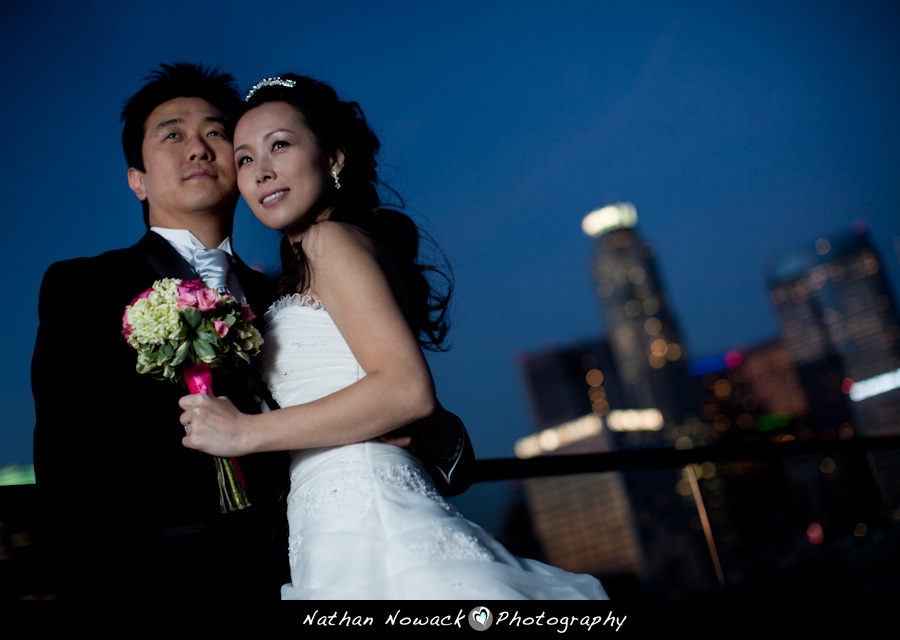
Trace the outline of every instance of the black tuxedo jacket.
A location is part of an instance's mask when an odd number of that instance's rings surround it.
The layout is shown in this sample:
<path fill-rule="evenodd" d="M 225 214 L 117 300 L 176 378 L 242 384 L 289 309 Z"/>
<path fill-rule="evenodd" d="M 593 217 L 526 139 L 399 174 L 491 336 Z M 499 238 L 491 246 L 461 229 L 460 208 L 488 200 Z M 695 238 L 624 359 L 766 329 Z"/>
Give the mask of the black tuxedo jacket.
<path fill-rule="evenodd" d="M 56 593 L 63 598 L 200 598 L 277 599 L 280 584 L 289 581 L 283 495 L 287 485 L 288 453 L 262 454 L 240 458 L 252 507 L 235 513 L 220 514 L 216 474 L 213 457 L 183 447 L 178 399 L 189 392 L 180 385 L 136 373 L 136 352 L 121 335 L 123 312 L 132 299 L 162 277 L 193 279 L 198 276 L 163 237 L 150 231 L 134 247 L 53 264 L 44 275 L 39 302 L 39 326 L 32 366 L 32 383 L 35 402 L 34 464 L 42 517 L 37 530 L 44 547 L 55 552 L 48 558 Z M 258 379 L 251 370 L 214 376 L 214 393 L 231 397 L 244 411 L 259 411 L 249 382 Z M 237 275 L 252 308 L 260 319 L 273 298 L 269 279 L 237 261 Z"/>

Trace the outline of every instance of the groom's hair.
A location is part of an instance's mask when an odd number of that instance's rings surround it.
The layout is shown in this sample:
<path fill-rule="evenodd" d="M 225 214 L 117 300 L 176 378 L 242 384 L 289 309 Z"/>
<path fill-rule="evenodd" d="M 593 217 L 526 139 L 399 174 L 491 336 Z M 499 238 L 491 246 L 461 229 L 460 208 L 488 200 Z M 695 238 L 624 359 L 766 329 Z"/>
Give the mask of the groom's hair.
<path fill-rule="evenodd" d="M 144 137 L 146 119 L 155 108 L 167 101 L 181 97 L 189 98 L 196 97 L 205 100 L 222 111 L 224 116 L 236 110 L 242 102 L 232 75 L 200 64 L 178 62 L 173 64 L 161 64 L 159 69 L 153 71 L 146 76 L 144 86 L 125 102 L 121 114 L 121 119 L 124 124 L 122 136 L 123 149 L 129 167 L 145 172 L 142 154 L 142 145 Z"/>

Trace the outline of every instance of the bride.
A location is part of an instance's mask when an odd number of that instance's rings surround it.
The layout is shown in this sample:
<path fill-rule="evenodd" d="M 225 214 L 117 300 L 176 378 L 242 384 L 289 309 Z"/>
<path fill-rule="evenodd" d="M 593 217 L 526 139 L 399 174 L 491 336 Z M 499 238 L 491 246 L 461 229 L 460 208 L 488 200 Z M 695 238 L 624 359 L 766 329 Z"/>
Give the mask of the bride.
<path fill-rule="evenodd" d="M 241 414 L 227 399 L 194 394 L 181 399 L 182 422 L 191 426 L 183 444 L 222 458 L 263 451 L 291 450 L 291 488 L 288 498 L 290 584 L 282 586 L 282 599 L 606 599 L 606 594 L 598 580 L 515 556 L 441 498 L 421 460 L 408 450 L 379 440 L 380 436 L 430 415 L 436 404 L 434 385 L 422 348 L 439 349 L 448 329 L 445 318 L 449 295 L 437 290 L 425 276 L 435 269 L 418 263 L 419 232 L 410 218 L 382 204 L 377 193 L 376 154 L 380 146 L 356 103 L 341 101 L 329 85 L 303 76 L 290 74 L 263 80 L 250 90 L 232 126 L 239 192 L 262 223 L 283 233 L 281 290 L 285 293 L 266 313 L 267 326 L 261 361 L 263 377 L 280 409 L 256 415 Z"/>

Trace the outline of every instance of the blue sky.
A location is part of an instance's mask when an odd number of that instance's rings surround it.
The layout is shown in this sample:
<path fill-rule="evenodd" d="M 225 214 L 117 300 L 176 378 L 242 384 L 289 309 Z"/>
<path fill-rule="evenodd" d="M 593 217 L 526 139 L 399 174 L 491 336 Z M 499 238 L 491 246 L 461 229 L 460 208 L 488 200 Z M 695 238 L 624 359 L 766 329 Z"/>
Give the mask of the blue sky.
<path fill-rule="evenodd" d="M 2 295 L 10 312 L 0 354 L 0 465 L 31 462 L 32 405 L 29 372 L 40 280 L 49 263 L 135 243 L 143 231 L 139 204 L 127 187 L 118 116 L 122 103 L 158 63 L 185 60 L 220 66 L 247 88 L 261 77 L 291 70 L 329 81 L 343 97 L 359 101 L 382 141 L 381 176 L 407 199 L 407 212 L 437 239 L 454 269 L 457 284 L 451 351 L 429 357 L 443 403 L 463 417 L 482 458 L 511 457 L 513 442 L 533 429 L 516 363 L 516 354 L 599 336 L 605 331 L 589 267 L 594 248 L 579 226 L 586 212 L 612 202 L 631 201 L 637 208 L 640 233 L 656 246 L 659 267 L 693 358 L 767 340 L 778 332 L 763 282 L 766 263 L 783 252 L 866 221 L 896 293 L 900 276 L 894 242 L 900 242 L 900 122 L 896 116 L 900 87 L 900 6 L 896 2 L 792 1 L 469 2 L 290 2 L 205 4 L 163 0 L 150 5 L 116 2 L 24 4 L 5 8 L 1 40 L 5 165 L 0 172 L 3 202 Z M 249 261 L 273 268 L 277 238 L 256 222 L 242 202 L 235 231 L 235 248 Z M 96 428 L 127 428 L 127 421 L 103 413 L 102 381 L 98 381 Z M 89 295 L 103 295 L 101 283 L 72 283 Z M 72 336 L 74 353 L 90 358 L 89 349 Z"/>

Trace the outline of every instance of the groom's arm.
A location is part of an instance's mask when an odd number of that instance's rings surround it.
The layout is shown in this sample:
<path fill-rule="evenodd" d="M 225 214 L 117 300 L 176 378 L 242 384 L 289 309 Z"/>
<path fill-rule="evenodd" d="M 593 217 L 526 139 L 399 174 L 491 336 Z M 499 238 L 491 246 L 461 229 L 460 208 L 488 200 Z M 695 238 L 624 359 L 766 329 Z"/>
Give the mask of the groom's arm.
<path fill-rule="evenodd" d="M 47 271 L 42 282 L 38 306 L 39 323 L 32 363 L 32 389 L 35 403 L 34 462 L 39 501 L 40 542 L 50 556 L 55 591 L 60 597 L 96 600 L 122 596 L 121 587 L 126 576 L 126 559 L 135 553 L 136 537 L 126 538 L 134 520 L 131 491 L 143 475 L 154 472 L 139 463 L 135 452 L 144 442 L 135 431 L 146 408 L 131 405 L 124 386 L 128 371 L 123 371 L 117 353 L 125 342 L 121 332 L 121 318 L 127 300 L 121 304 L 118 297 L 133 295 L 113 277 L 98 271 L 94 260 L 88 259 L 53 264 Z"/>
<path fill-rule="evenodd" d="M 106 360 L 96 310 L 88 301 L 97 299 L 87 292 L 99 283 L 89 281 L 75 263 L 56 263 L 47 270 L 42 283 L 39 299 L 39 323 L 32 363 L 32 387 L 35 404 L 34 462 L 39 500 L 38 543 L 48 555 L 48 569 L 58 573 L 49 577 L 55 593 L 61 597 L 101 598 L 107 586 L 103 576 L 112 563 L 99 540 L 108 533 L 103 512 L 116 508 L 102 496 L 114 480 L 103 473 L 111 463 L 104 439 L 116 425 L 110 415 L 99 412 L 96 399 L 105 382 L 100 376 L 98 364 Z"/>
<path fill-rule="evenodd" d="M 443 408 L 438 401 L 436 411 L 430 416 L 379 438 L 383 441 L 402 446 L 422 458 L 437 487 L 445 498 L 461 494 L 471 486 L 475 480 L 476 460 L 470 438 L 462 421 L 459 417 Z"/>
<path fill-rule="evenodd" d="M 440 422 L 427 431 L 426 446 L 431 445 L 426 463 L 443 496 L 450 497 L 461 494 L 474 483 L 476 476 L 476 464 L 474 452 L 468 433 L 461 419 L 456 415 L 439 406 L 437 418 Z"/>

